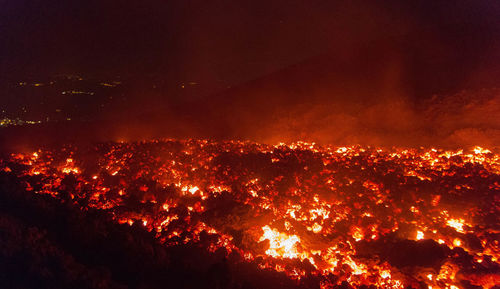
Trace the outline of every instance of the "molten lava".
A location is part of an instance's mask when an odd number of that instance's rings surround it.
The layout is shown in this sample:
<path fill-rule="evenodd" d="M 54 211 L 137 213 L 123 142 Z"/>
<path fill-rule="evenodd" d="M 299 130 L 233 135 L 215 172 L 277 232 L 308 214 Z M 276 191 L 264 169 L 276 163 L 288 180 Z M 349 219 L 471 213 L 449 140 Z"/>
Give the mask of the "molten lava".
<path fill-rule="evenodd" d="M 478 147 L 469 153 L 462 151 L 399 149 L 388 150 L 365 147 L 322 147 L 309 143 L 282 144 L 274 146 L 245 142 L 213 142 L 201 140 L 178 141 L 164 140 L 134 143 L 104 143 L 91 148 L 68 147 L 58 150 L 41 150 L 28 154 L 14 154 L 0 161 L 0 170 L 23 180 L 27 192 L 50 195 L 62 201 L 74 204 L 82 209 L 95 208 L 109 211 L 118 223 L 132 225 L 136 223 L 155 233 L 159 241 L 168 246 L 191 243 L 203 245 L 210 253 L 220 249 L 242 255 L 242 262 L 252 262 L 263 270 L 277 270 L 297 281 L 313 276 L 321 288 L 332 288 L 344 282 L 354 286 L 373 285 L 379 288 L 491 288 L 500 282 L 500 221 L 500 155 Z"/>

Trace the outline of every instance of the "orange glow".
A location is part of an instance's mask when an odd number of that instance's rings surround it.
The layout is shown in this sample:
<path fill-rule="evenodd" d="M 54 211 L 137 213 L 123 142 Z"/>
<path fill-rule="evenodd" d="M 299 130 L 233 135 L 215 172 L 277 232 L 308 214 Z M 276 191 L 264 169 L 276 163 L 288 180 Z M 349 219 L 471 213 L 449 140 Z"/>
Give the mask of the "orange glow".
<path fill-rule="evenodd" d="M 345 281 L 356 288 L 363 285 L 381 288 L 409 288 L 416 284 L 424 284 L 429 288 L 457 288 L 465 280 L 475 286 L 492 287 L 500 276 L 468 272 L 474 269 L 498 266 L 500 248 L 494 227 L 485 221 L 488 214 L 498 214 L 500 209 L 495 198 L 500 190 L 500 156 L 478 146 L 472 150 L 447 151 L 436 149 L 388 149 L 359 147 L 333 147 L 301 142 L 274 146 L 238 141 L 214 142 L 203 140 L 181 141 L 161 140 L 134 143 L 112 143 L 99 151 L 99 158 L 95 164 L 70 150 L 52 151 L 39 150 L 35 153 L 11 155 L 8 159 L 0 161 L 0 172 L 22 178 L 27 192 L 47 195 L 69 202 L 85 211 L 89 208 L 107 210 L 119 224 L 139 227 L 152 233 L 165 246 L 205 244 L 207 252 L 223 252 L 241 256 L 242 262 L 251 262 L 258 270 L 272 270 L 299 282 L 308 278 L 317 278 L 320 288 L 334 288 Z M 426 263 L 402 269 L 390 258 L 384 258 L 387 251 L 399 246 L 407 250 L 404 256 L 431 246 L 446 256 L 420 256 L 437 261 L 431 266 Z M 458 259 L 463 254 L 470 263 L 468 268 L 461 268 L 463 261 Z M 484 199 L 468 197 L 485 191 Z M 59 194 L 68 189 L 71 197 L 63 198 Z"/>
<path fill-rule="evenodd" d="M 259 241 L 270 240 L 270 247 L 265 253 L 273 257 L 292 258 L 298 258 L 300 255 L 297 249 L 297 244 L 300 243 L 300 238 L 295 235 L 288 236 L 285 234 L 279 232 L 275 229 L 272 229 L 267 225 L 261 228 L 264 232 L 262 236 Z"/>
<path fill-rule="evenodd" d="M 457 232 L 464 233 L 464 229 L 463 228 L 464 224 L 464 220 L 462 219 L 451 219 L 447 221 L 447 225 L 454 228 Z"/>

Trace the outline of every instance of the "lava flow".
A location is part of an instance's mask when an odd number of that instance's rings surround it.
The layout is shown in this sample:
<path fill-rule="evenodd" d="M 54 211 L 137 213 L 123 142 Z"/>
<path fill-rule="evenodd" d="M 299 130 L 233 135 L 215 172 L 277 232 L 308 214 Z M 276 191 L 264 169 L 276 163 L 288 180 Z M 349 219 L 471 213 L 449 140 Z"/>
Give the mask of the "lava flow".
<path fill-rule="evenodd" d="M 22 179 L 26 193 L 47 194 L 63 202 L 73 203 L 84 211 L 90 208 L 105 210 L 120 224 L 139 225 L 152 232 L 165 247 L 183 244 L 200 244 L 210 252 L 221 251 L 241 255 L 241 262 L 253 263 L 262 270 L 278 271 L 300 284 L 304 279 L 313 280 L 320 288 L 335 288 L 340 285 L 367 288 L 371 286 L 378 288 L 491 288 L 500 283 L 500 155 L 478 147 L 471 151 L 447 151 L 435 149 L 381 149 L 366 147 L 333 147 L 304 143 L 269 145 L 238 141 L 214 142 L 203 140 L 174 141 L 163 140 L 133 143 L 103 143 L 90 148 L 69 146 L 56 150 L 41 150 L 25 154 L 13 154 L 0 161 L 0 172 Z"/>

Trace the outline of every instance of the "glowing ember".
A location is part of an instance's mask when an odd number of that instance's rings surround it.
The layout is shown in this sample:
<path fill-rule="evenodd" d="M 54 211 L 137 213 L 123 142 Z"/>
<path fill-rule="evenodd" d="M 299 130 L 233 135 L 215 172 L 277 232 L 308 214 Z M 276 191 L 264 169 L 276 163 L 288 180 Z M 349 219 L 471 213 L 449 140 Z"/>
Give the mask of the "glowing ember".
<path fill-rule="evenodd" d="M 89 207 L 110 211 L 118 223 L 133 226 L 138 224 L 150 231 L 166 246 L 185 244 L 201 244 L 209 252 L 220 250 L 241 256 L 241 262 L 250 262 L 263 270 L 279 271 L 298 282 L 314 278 L 320 288 L 333 288 L 345 281 L 353 286 L 372 285 L 381 288 L 470 288 L 477 285 L 488 289 L 500 282 L 500 253 L 498 219 L 500 208 L 500 156 L 477 146 L 472 152 L 456 151 L 396 149 L 389 150 L 355 147 L 323 147 L 302 142 L 272 146 L 245 142 L 213 142 L 201 140 L 185 141 L 157 141 L 134 143 L 109 143 L 96 146 L 98 160 L 86 157 L 85 151 L 75 147 L 27 154 L 17 154 L 0 161 L 0 173 L 17 176 L 23 183 L 27 192 L 50 195 L 85 210 Z"/>
<path fill-rule="evenodd" d="M 464 233 L 464 229 L 463 228 L 464 224 L 464 220 L 460 219 L 451 219 L 447 221 L 447 225 L 451 227 L 455 228 L 456 231 L 460 233 Z"/>
<path fill-rule="evenodd" d="M 265 252 L 266 254 L 274 257 L 293 258 L 298 258 L 299 254 L 297 250 L 297 243 L 300 243 L 300 237 L 293 235 L 288 237 L 286 234 L 280 233 L 274 229 L 273 230 L 268 226 L 262 227 L 264 233 L 259 241 L 270 240 L 270 248 Z"/>

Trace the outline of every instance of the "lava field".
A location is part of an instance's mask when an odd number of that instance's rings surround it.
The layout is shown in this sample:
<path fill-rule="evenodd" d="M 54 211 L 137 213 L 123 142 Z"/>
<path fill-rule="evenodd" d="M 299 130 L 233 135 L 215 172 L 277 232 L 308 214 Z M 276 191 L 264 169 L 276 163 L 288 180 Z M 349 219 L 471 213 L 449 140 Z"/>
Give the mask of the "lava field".
<path fill-rule="evenodd" d="M 48 288 L 62 285 L 46 281 L 55 278 L 64 284 L 81 284 L 73 288 L 398 288 L 498 288 L 500 278 L 500 155 L 479 147 L 468 150 L 458 150 L 320 146 L 312 143 L 300 143 L 272 145 L 235 141 L 218 142 L 205 140 L 157 140 L 140 142 L 110 142 L 81 147 L 73 145 L 5 155 L 0 159 L 1 200 L 0 211 L 0 260 L 2 274 L 24 272 Z M 84 253 L 76 253 L 76 246 L 91 248 Z"/>

